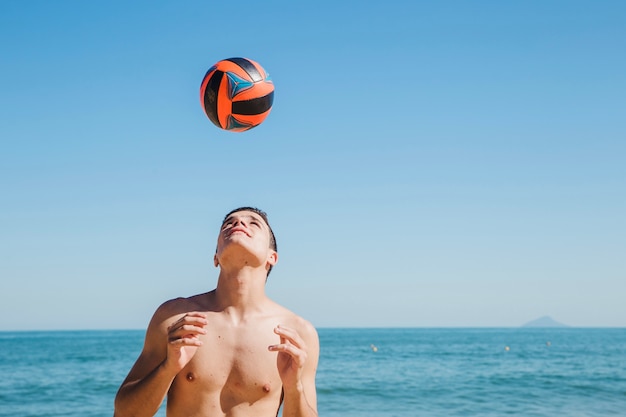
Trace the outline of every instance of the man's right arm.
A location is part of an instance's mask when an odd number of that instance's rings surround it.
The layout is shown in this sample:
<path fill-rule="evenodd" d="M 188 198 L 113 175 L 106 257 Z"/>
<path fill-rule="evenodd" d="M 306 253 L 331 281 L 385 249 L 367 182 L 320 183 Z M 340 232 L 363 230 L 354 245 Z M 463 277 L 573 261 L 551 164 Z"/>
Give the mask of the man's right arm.
<path fill-rule="evenodd" d="M 163 361 L 143 377 L 137 378 L 135 371 L 144 369 L 143 362 L 149 362 L 140 357 L 126 379 L 121 386 L 115 398 L 115 408 L 114 417 L 140 417 L 144 416 L 149 417 L 154 416 L 165 398 L 171 384 L 177 373 L 167 368 L 166 361 Z"/>
<path fill-rule="evenodd" d="M 199 313 L 173 314 L 171 301 L 161 306 L 154 315 L 147 330 L 144 347 L 138 359 L 119 389 L 115 399 L 115 408 L 114 417 L 150 417 L 155 415 L 166 396 L 172 382 L 178 373 L 191 359 L 202 342 L 198 338 L 198 334 L 203 334 L 206 321 L 204 314 Z"/>

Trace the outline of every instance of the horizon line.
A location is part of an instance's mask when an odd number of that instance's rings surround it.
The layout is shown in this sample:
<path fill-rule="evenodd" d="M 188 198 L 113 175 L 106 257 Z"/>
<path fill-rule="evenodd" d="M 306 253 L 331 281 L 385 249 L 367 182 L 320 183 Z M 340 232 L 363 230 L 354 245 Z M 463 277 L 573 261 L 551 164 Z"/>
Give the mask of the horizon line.
<path fill-rule="evenodd" d="M 339 326 L 314 326 L 319 330 L 366 330 L 399 329 L 447 330 L 464 329 L 528 329 L 532 330 L 537 329 L 563 330 L 568 329 L 626 329 L 626 326 L 605 326 L 601 325 L 585 326 L 575 326 L 571 325 L 555 326 L 527 326 L 523 325 L 511 326 L 483 326 L 479 325 L 473 326 L 410 326 L 404 325 L 376 326 L 350 326 L 343 325 Z M 52 328 L 48 329 L 36 328 L 31 329 L 0 329 L 0 333 L 55 332 L 97 332 L 140 331 L 145 332 L 146 328 Z"/>

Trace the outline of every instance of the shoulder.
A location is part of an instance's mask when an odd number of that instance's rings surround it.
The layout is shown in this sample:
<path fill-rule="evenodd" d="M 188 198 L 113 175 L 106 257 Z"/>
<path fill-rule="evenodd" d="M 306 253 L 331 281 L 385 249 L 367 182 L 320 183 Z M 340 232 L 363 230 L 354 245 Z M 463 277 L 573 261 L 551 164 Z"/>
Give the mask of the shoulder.
<path fill-rule="evenodd" d="M 176 298 L 168 300 L 159 305 L 154 314 L 154 317 L 160 319 L 166 319 L 169 317 L 174 316 L 181 313 L 188 308 L 189 300 L 188 298 L 178 297 L 180 298 Z"/>
<path fill-rule="evenodd" d="M 299 330 L 301 332 L 305 335 L 307 335 L 316 339 L 317 339 L 318 336 L 317 331 L 313 324 L 309 321 L 299 316 L 295 315 L 295 318 L 296 326 Z"/>
<path fill-rule="evenodd" d="M 289 325 L 291 327 L 296 331 L 297 335 L 301 341 L 299 343 L 301 348 L 305 350 L 307 359 L 305 367 L 310 376 L 315 374 L 319 360 L 320 346 L 318 333 L 314 325 L 308 320 L 301 317 L 294 313 L 291 313 L 291 319 Z M 297 342 L 298 338 L 295 339 Z"/>
<path fill-rule="evenodd" d="M 183 315 L 189 312 L 198 310 L 200 306 L 197 300 L 201 295 L 189 297 L 180 297 L 171 299 L 164 302 L 157 308 L 153 315 L 150 325 L 150 327 L 158 327 L 165 330 L 171 323 L 175 321 Z"/>
<path fill-rule="evenodd" d="M 319 340 L 317 330 L 313 324 L 308 320 L 285 308 L 285 325 L 292 328 L 296 330 L 300 337 L 305 340 L 306 344 L 313 347 L 317 347 L 319 344 Z"/>
<path fill-rule="evenodd" d="M 159 305 L 153 314 L 146 331 L 145 342 L 144 349 L 148 350 L 155 349 L 161 350 L 166 342 L 165 334 L 167 335 L 169 327 L 177 320 L 185 314 L 189 312 L 197 310 L 197 303 L 193 297 L 178 297 L 166 301 Z"/>

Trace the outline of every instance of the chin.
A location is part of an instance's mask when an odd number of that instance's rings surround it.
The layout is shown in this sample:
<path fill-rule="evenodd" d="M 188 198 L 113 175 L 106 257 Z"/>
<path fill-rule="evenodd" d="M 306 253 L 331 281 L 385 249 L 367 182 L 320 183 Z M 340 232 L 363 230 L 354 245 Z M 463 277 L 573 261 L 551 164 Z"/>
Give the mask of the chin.
<path fill-rule="evenodd" d="M 244 236 L 236 236 L 235 238 L 225 241 L 220 253 L 244 253 L 249 254 L 255 257 L 258 257 L 258 250 L 251 246 L 249 240 L 248 242 Z"/>

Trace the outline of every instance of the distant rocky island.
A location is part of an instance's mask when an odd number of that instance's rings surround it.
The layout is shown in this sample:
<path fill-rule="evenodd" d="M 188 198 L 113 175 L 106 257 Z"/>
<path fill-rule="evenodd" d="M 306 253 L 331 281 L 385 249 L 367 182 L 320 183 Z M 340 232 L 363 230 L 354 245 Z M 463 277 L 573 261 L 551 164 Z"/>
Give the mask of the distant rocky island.
<path fill-rule="evenodd" d="M 522 327 L 545 328 L 566 327 L 570 327 L 566 325 L 555 320 L 548 316 L 544 316 L 537 319 L 531 321 L 523 325 Z"/>

